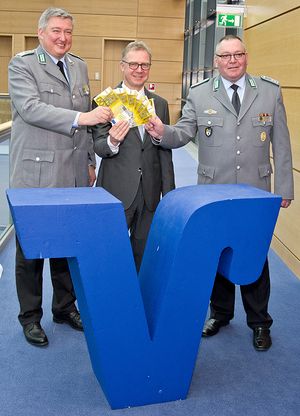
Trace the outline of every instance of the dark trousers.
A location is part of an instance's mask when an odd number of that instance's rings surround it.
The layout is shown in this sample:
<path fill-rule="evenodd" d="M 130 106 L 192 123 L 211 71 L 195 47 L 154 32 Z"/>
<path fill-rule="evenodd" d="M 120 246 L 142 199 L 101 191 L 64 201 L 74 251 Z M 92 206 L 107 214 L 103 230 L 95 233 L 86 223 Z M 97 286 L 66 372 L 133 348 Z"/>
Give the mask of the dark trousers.
<path fill-rule="evenodd" d="M 266 260 L 261 275 L 257 281 L 248 285 L 241 285 L 240 287 L 243 304 L 247 318 L 247 324 L 251 329 L 261 326 L 267 328 L 271 326 L 273 321 L 271 317 L 268 313 L 268 304 L 270 293 L 270 278 L 269 273 L 268 260 Z M 211 297 L 210 310 L 210 317 L 216 319 L 226 321 L 231 320 L 234 316 L 235 289 L 235 285 L 218 273 L 217 273 Z"/>
<path fill-rule="evenodd" d="M 146 243 L 148 235 L 151 225 L 154 214 L 154 211 L 149 211 L 145 203 L 145 202 L 142 190 L 142 186 L 141 181 L 135 198 L 132 204 L 125 212 L 128 229 L 130 233 L 130 239 L 134 257 L 137 272 L 139 272 Z"/>
<path fill-rule="evenodd" d="M 18 316 L 21 325 L 25 325 L 32 322 L 40 322 L 43 314 L 42 305 L 42 284 L 44 259 L 32 260 L 25 259 L 18 240 L 16 238 L 16 284 L 18 297 L 20 305 L 20 312 Z M 76 308 L 74 303 L 76 299 L 71 278 L 67 261 L 65 258 L 54 258 L 49 260 L 51 277 L 53 287 L 52 310 L 53 314 L 58 315 L 74 311 Z"/>

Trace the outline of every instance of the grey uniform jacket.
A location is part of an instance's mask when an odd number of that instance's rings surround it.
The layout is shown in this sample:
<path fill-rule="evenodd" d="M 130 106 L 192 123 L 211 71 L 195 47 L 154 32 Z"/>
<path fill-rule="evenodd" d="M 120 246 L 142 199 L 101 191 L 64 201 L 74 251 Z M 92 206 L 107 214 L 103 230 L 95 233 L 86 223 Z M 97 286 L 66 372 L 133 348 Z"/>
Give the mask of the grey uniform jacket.
<path fill-rule="evenodd" d="M 87 69 L 86 64 L 79 58 L 68 53 L 65 58 L 68 70 L 70 86 L 57 66 L 40 46 L 35 50 L 21 53 L 14 57 L 9 64 L 9 92 L 11 97 L 12 115 L 12 124 L 10 158 L 10 181 L 11 187 L 62 187 L 88 186 L 88 164 L 95 164 L 95 159 L 92 147 L 92 138 L 86 127 L 71 128 L 78 111 L 85 112 L 90 110 L 90 98 Z"/>
<path fill-rule="evenodd" d="M 132 203 L 136 195 L 142 177 L 142 186 L 144 199 L 147 207 L 150 211 L 154 211 L 159 203 L 160 198 L 175 187 L 172 157 L 171 151 L 154 145 L 148 133 L 146 131 L 142 141 L 137 127 L 131 128 L 124 140 L 120 145 L 118 154 L 113 154 L 107 143 L 108 132 L 111 127 L 110 123 L 94 126 L 93 128 L 94 150 L 102 159 L 97 180 L 97 186 L 102 186 L 120 200 L 122 201 L 125 209 L 128 209 Z M 148 98 L 153 98 L 156 112 L 164 123 L 169 123 L 169 113 L 167 101 L 161 97 L 152 93 L 145 89 L 145 93 Z"/>
<path fill-rule="evenodd" d="M 208 80 L 191 88 L 182 116 L 175 126 L 165 126 L 165 131 L 160 145 L 169 148 L 174 148 L 183 146 L 198 134 L 198 156 L 199 160 L 198 173 L 198 184 L 228 184 L 245 183 L 270 192 L 272 167 L 270 160 L 270 147 L 272 146 L 275 170 L 274 181 L 274 192 L 286 199 L 294 199 L 293 186 L 292 163 L 290 140 L 282 97 L 280 88 L 277 82 L 266 77 L 254 78 L 246 73 L 246 88 L 238 117 L 229 99 L 220 77 Z"/>

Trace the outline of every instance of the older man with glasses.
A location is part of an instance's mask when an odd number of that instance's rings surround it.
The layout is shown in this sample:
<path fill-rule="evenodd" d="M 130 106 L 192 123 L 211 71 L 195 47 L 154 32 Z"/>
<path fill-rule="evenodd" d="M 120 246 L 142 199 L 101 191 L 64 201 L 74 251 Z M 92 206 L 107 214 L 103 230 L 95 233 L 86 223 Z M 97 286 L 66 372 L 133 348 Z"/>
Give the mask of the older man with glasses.
<path fill-rule="evenodd" d="M 138 272 L 140 267 L 147 237 L 155 210 L 162 196 L 175 187 L 173 166 L 171 150 L 164 149 L 153 144 L 150 136 L 145 130 L 143 126 L 129 128 L 128 121 L 120 121 L 113 125 L 111 123 L 99 124 L 93 127 L 94 150 L 102 159 L 96 184 L 103 187 L 120 200 L 124 206 L 136 267 Z M 122 53 L 120 67 L 123 74 L 123 82 L 118 85 L 127 91 L 134 90 L 139 92 L 151 99 L 153 99 L 156 113 L 164 123 L 169 124 L 169 112 L 167 100 L 147 90 L 144 85 L 148 79 L 151 65 L 151 52 L 148 46 L 142 41 L 136 41 L 128 44 Z"/>
<path fill-rule="evenodd" d="M 198 184 L 236 184 L 245 183 L 267 191 L 271 191 L 271 175 L 273 171 L 270 160 L 270 148 L 272 144 L 275 173 L 274 187 L 275 193 L 282 196 L 282 207 L 287 208 L 293 198 L 293 186 L 292 163 L 290 140 L 281 92 L 278 82 L 266 76 L 254 77 L 246 73 L 248 58 L 244 43 L 238 36 L 227 35 L 216 45 L 215 64 L 219 71 L 219 76 L 201 82 L 192 86 L 181 118 L 175 126 L 165 126 L 156 116 L 145 127 L 161 146 L 168 148 L 177 148 L 186 144 L 198 134 L 199 147 L 198 152 Z M 273 321 L 268 312 L 268 304 L 270 292 L 270 281 L 268 263 L 266 259 L 261 275 L 255 283 L 240 287 L 244 307 L 247 317 L 247 324 L 253 331 L 253 345 L 257 351 L 267 351 L 271 345 L 270 327 Z M 229 324 L 234 315 L 235 285 L 221 275 L 217 273 L 210 303 L 210 317 L 204 327 L 202 335 L 208 337 L 217 334 L 220 328 Z"/>

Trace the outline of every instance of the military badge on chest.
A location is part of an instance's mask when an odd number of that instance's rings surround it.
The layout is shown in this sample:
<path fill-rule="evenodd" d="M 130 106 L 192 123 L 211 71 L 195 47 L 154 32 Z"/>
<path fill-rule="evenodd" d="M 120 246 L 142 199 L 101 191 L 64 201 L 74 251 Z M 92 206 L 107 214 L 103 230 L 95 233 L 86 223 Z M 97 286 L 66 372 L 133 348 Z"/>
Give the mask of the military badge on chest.
<path fill-rule="evenodd" d="M 205 129 L 205 133 L 206 137 L 210 137 L 212 133 L 212 128 L 210 127 L 206 127 Z"/>

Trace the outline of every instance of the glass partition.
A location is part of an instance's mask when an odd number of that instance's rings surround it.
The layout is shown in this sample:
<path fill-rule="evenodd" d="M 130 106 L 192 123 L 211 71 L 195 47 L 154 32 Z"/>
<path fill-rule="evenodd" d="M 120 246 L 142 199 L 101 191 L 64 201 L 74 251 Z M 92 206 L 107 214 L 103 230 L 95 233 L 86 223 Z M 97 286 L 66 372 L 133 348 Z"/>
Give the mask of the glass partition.
<path fill-rule="evenodd" d="M 6 197 L 6 191 L 9 186 L 9 144 L 11 133 L 11 121 L 10 100 L 8 95 L 2 94 L 0 98 L 0 167 L 0 246 L 4 240 L 11 230 L 12 224 L 10 213 Z"/>

